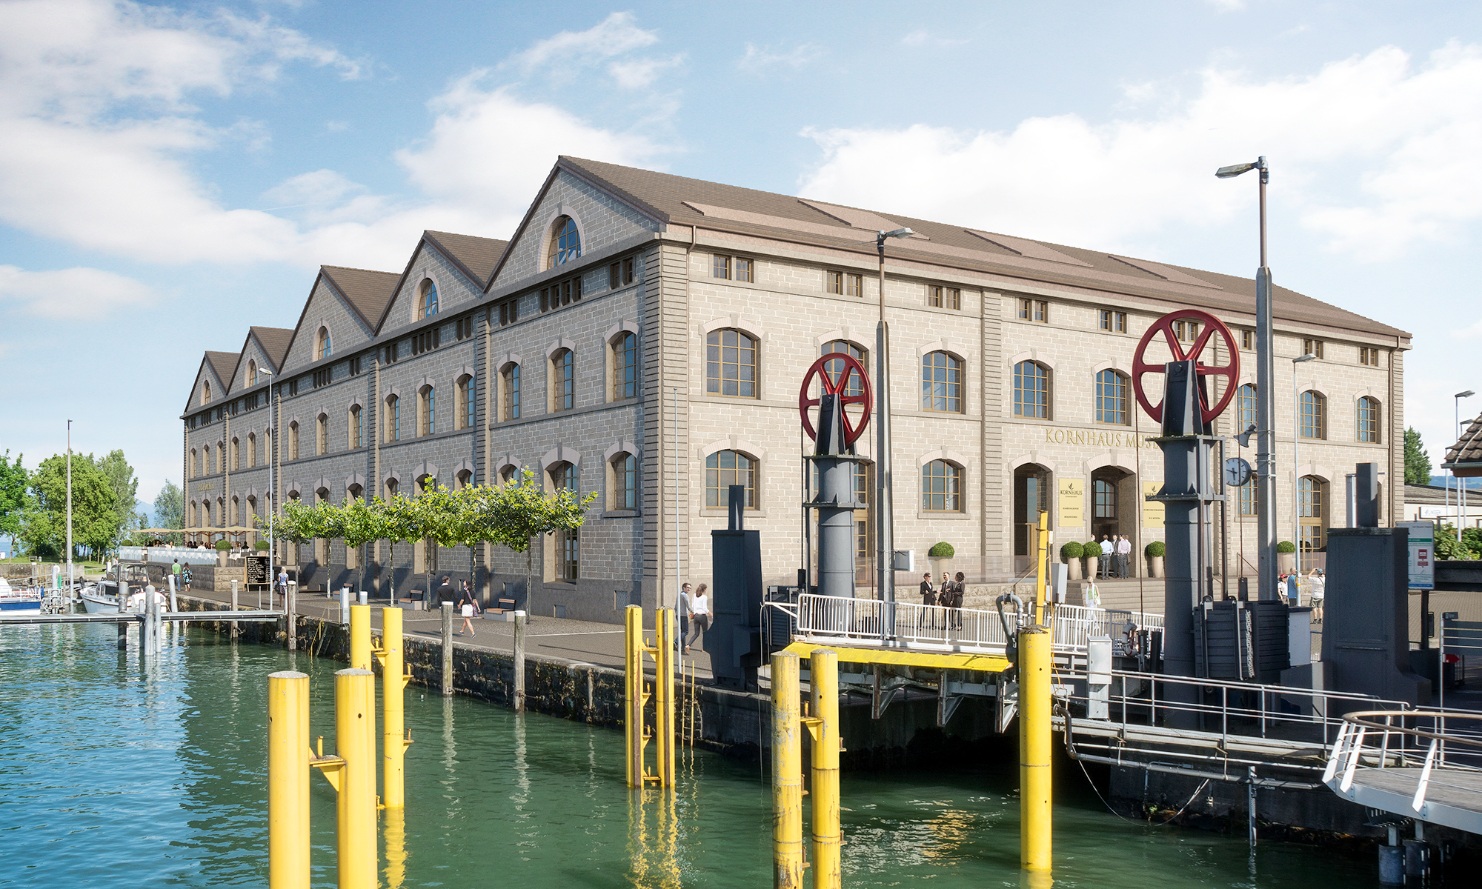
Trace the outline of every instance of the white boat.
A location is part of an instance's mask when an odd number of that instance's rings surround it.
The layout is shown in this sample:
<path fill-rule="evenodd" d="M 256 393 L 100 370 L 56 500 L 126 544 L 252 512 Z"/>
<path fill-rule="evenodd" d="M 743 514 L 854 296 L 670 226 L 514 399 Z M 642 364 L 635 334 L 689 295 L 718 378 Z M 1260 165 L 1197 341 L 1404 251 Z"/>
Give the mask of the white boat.
<path fill-rule="evenodd" d="M 115 593 L 116 587 L 114 581 L 105 581 L 101 584 L 85 586 L 80 593 L 85 612 L 92 614 L 107 614 L 118 613 L 119 609 L 118 600 Z"/>
<path fill-rule="evenodd" d="M 4 578 L 0 578 L 0 614 L 7 615 L 40 614 L 42 606 L 43 596 L 40 589 L 28 589 L 14 590 Z"/>

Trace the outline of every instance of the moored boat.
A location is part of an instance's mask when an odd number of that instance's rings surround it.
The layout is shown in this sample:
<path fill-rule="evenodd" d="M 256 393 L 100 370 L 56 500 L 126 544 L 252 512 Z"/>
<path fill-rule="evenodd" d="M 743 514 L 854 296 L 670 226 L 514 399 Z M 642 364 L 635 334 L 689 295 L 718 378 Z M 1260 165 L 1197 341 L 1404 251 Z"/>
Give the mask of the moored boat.
<path fill-rule="evenodd" d="M 42 605 L 43 597 L 41 589 L 13 589 L 4 578 L 0 578 L 0 614 L 8 615 L 31 614 L 40 614 Z"/>

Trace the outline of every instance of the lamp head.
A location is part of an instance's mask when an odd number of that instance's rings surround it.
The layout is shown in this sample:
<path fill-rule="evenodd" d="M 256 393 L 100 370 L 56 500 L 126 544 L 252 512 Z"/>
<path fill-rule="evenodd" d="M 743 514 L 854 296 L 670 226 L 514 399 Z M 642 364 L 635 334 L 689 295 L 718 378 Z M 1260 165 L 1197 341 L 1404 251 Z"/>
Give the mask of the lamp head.
<path fill-rule="evenodd" d="M 1237 177 L 1252 170 L 1260 170 L 1263 175 L 1263 182 L 1267 169 L 1264 156 L 1260 156 L 1256 161 L 1239 164 L 1225 166 L 1218 169 L 1215 175 L 1219 178 L 1224 179 Z"/>
<path fill-rule="evenodd" d="M 1317 357 L 1309 353 L 1296 357 L 1292 359 L 1293 363 L 1301 363 L 1313 360 Z"/>
<path fill-rule="evenodd" d="M 1237 440 L 1241 448 L 1249 447 L 1250 438 L 1256 433 L 1256 426 L 1252 423 L 1244 430 L 1236 435 Z"/>
<path fill-rule="evenodd" d="M 1465 391 L 1457 393 L 1455 397 L 1458 399 L 1471 397 L 1476 393 L 1472 390 L 1465 390 Z"/>

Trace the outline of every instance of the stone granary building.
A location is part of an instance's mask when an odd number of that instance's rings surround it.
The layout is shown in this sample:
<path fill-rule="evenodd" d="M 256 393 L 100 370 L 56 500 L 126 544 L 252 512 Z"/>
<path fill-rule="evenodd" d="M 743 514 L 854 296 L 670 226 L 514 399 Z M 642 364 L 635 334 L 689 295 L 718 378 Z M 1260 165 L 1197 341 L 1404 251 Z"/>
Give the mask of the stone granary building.
<path fill-rule="evenodd" d="M 803 559 L 803 437 L 797 406 L 804 373 L 821 354 L 844 350 L 871 366 L 878 304 L 876 234 L 908 225 L 916 234 L 888 242 L 884 292 L 891 337 L 895 543 L 924 565 L 934 542 L 953 544 L 950 567 L 976 580 L 1005 580 L 1026 569 L 1036 511 L 1048 510 L 1059 541 L 1126 533 L 1137 547 L 1162 537 L 1161 510 L 1143 499 L 1161 484 L 1162 461 L 1129 385 L 1135 347 L 1150 323 L 1171 310 L 1198 306 L 1230 325 L 1242 361 L 1237 394 L 1216 429 L 1232 436 L 1254 420 L 1253 280 L 593 161 L 561 157 L 508 241 L 427 231 L 399 273 L 323 266 L 293 328 L 251 327 L 238 350 L 205 353 L 182 418 L 188 527 L 248 526 L 269 510 L 269 490 L 313 502 L 502 480 L 527 467 L 548 486 L 600 492 L 581 532 L 535 546 L 534 612 L 615 621 L 629 603 L 673 602 L 677 579 L 708 580 L 711 530 L 725 526 L 727 485 L 746 485 L 747 527 L 760 530 L 767 582 L 793 583 Z M 1278 533 L 1321 555 L 1328 527 L 1345 525 L 1344 478 L 1358 462 L 1381 464 L 1384 522 L 1402 513 L 1403 359 L 1408 333 L 1280 287 L 1275 294 Z M 307 586 L 360 585 L 365 560 L 396 568 L 398 591 L 419 586 L 424 568 L 472 577 L 484 596 L 524 595 L 525 557 L 500 548 L 437 553 L 429 544 L 347 550 L 342 541 L 317 541 L 296 553 Z M 1253 485 L 1230 494 L 1232 568 L 1255 559 Z M 860 577 L 867 588 L 873 547 L 867 510 L 859 510 Z M 280 402 L 282 436 L 274 436 L 269 393 Z M 1198 325 L 1180 324 L 1175 335 L 1193 341 Z M 870 457 L 874 438 L 866 433 L 857 448 Z"/>

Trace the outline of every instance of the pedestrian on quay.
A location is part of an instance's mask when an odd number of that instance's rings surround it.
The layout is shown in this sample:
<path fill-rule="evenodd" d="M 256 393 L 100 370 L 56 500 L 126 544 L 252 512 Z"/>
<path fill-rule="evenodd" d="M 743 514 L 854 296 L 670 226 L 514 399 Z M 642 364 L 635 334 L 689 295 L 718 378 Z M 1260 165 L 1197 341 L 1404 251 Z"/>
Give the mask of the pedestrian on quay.
<path fill-rule="evenodd" d="M 1116 545 L 1112 543 L 1108 535 L 1103 534 L 1100 543 L 1100 554 L 1098 560 L 1098 573 L 1102 578 L 1110 576 L 1112 560 Z"/>
<path fill-rule="evenodd" d="M 690 618 L 689 632 L 686 637 L 683 649 L 683 654 L 689 654 L 692 645 L 699 640 L 703 640 L 703 634 L 710 624 L 711 611 L 707 592 L 708 586 L 704 583 L 700 583 L 689 598 L 688 607 Z"/>
<path fill-rule="evenodd" d="M 465 631 L 470 636 L 476 636 L 471 620 L 479 613 L 479 607 L 466 581 L 464 581 L 461 597 L 458 604 L 462 619 L 462 623 L 456 635 L 463 636 Z"/>
<path fill-rule="evenodd" d="M 955 574 L 951 588 L 951 600 L 948 604 L 950 610 L 949 614 L 951 627 L 961 630 L 963 626 L 961 611 L 965 596 L 965 574 L 960 571 Z"/>
<path fill-rule="evenodd" d="M 1308 577 L 1309 595 L 1310 604 L 1313 610 L 1313 623 L 1321 623 L 1323 619 L 1323 604 L 1325 597 L 1325 578 L 1323 568 L 1314 568 Z"/>
<path fill-rule="evenodd" d="M 937 604 L 937 591 L 933 584 L 931 575 L 929 571 L 924 573 L 920 586 L 920 592 L 922 599 L 924 623 L 929 627 L 932 623 L 931 618 L 933 606 Z"/>
<path fill-rule="evenodd" d="M 692 595 L 692 585 L 688 582 L 684 582 L 681 586 L 677 610 L 679 623 L 678 635 L 674 642 L 675 648 L 679 648 L 688 631 L 690 623 L 690 599 Z"/>
<path fill-rule="evenodd" d="M 1092 579 L 1083 584 L 1083 599 L 1085 607 L 1095 610 L 1101 608 L 1101 598 L 1099 590 L 1094 580 Z"/>
<path fill-rule="evenodd" d="M 171 571 L 174 582 L 172 589 L 177 590 L 182 589 L 182 567 L 177 557 L 172 562 Z"/>
<path fill-rule="evenodd" d="M 192 578 L 192 573 L 188 566 L 182 566 L 181 574 L 182 590 L 187 592 L 191 590 Z"/>
<path fill-rule="evenodd" d="M 280 566 L 280 570 L 277 576 L 276 583 L 278 594 L 281 595 L 285 609 L 287 605 L 288 585 L 288 575 L 286 570 L 286 566 Z M 272 603 L 270 602 L 270 608 Z"/>
<path fill-rule="evenodd" d="M 1123 534 L 1118 536 L 1115 549 L 1116 555 L 1117 575 L 1121 578 L 1130 577 L 1130 558 L 1132 547 L 1129 538 Z"/>

